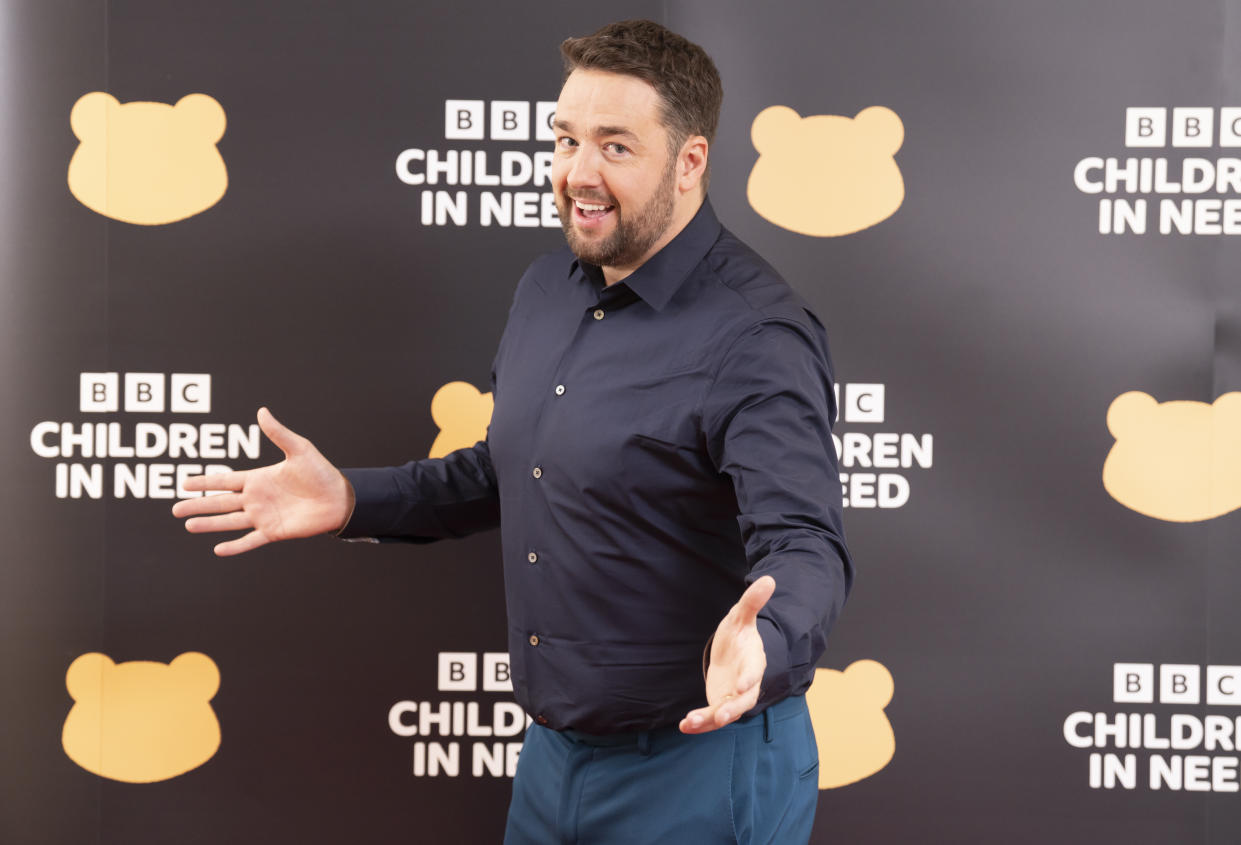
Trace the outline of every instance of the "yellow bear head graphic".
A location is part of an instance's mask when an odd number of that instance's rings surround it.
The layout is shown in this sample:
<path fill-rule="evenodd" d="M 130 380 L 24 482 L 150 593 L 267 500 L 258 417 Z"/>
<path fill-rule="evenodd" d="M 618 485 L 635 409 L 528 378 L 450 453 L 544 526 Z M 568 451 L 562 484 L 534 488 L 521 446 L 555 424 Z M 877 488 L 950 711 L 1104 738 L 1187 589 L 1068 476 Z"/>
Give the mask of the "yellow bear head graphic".
<path fill-rule="evenodd" d="M 226 167 L 216 145 L 224 133 L 226 121 L 222 107 L 213 97 L 198 93 L 184 96 L 174 105 L 152 102 L 131 102 L 123 104 L 106 92 L 92 92 L 81 97 L 71 109 L 70 124 L 80 143 L 67 169 L 69 190 L 82 204 L 107 217 L 132 224 L 157 225 L 183 220 L 214 205 L 225 194 L 228 182 Z"/>
<path fill-rule="evenodd" d="M 203 653 L 183 653 L 168 664 L 144 661 L 115 663 L 105 654 L 89 653 L 78 657 L 67 670 L 66 686 L 75 703 L 65 721 L 62 736 L 63 748 L 71 760 L 92 773 L 115 780 L 133 783 L 147 783 L 179 776 L 207 762 L 218 749 L 222 738 L 218 721 L 209 703 L 219 688 L 220 676 L 216 664 Z"/>
<path fill-rule="evenodd" d="M 1144 392 L 1132 391 L 1119 396 L 1110 404 L 1106 424 L 1116 440 L 1104 463 L 1101 479 L 1109 495 L 1125 506 L 1149 517 L 1174 522 L 1191 522 L 1214 518 L 1241 507 L 1241 392 L 1224 393 L 1211 404 L 1195 401 L 1171 401 L 1160 403 Z"/>
<path fill-rule="evenodd" d="M 899 117 L 887 107 L 875 106 L 864 109 L 853 118 L 835 115 L 815 115 L 802 118 L 792 108 L 776 105 L 759 112 L 752 125 L 752 141 L 759 155 L 748 180 L 747 197 L 754 210 L 771 223 L 801 234 L 822 237 L 846 235 L 877 224 L 892 215 L 901 206 L 905 194 L 902 176 L 893 156 L 902 144 L 905 129 Z"/>
<path fill-rule="evenodd" d="M 853 662 L 843 672 L 829 669 L 816 669 L 815 678 L 806 696 L 819 751 L 819 790 L 835 788 L 859 781 L 883 769 L 892 759 L 895 749 L 894 733 L 884 710 L 894 693 L 894 681 L 887 668 L 872 659 Z"/>
<path fill-rule="evenodd" d="M 456 381 L 443 385 L 432 398 L 431 407 L 432 418 L 441 431 L 434 441 L 429 454 L 433 458 L 442 457 L 455 450 L 471 446 L 485 438 L 494 407 L 494 400 L 491 392 L 483 393 L 468 383 Z"/>

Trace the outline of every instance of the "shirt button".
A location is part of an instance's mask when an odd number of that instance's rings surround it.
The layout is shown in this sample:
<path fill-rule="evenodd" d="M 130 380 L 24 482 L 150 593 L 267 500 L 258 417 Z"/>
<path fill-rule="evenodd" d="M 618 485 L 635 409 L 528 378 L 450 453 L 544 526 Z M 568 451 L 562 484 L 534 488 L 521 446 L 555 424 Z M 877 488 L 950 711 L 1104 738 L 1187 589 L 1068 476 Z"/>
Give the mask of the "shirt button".
<path fill-rule="evenodd" d="M 539 643 L 539 638 L 536 634 L 532 634 L 529 638 L 529 644 L 536 647 Z"/>
<path fill-rule="evenodd" d="M 598 320 L 602 320 L 605 316 L 605 312 L 601 309 L 596 309 L 593 313 L 594 319 Z"/>
<path fill-rule="evenodd" d="M 530 551 L 527 556 L 529 563 L 533 564 L 537 562 L 538 556 L 536 552 Z"/>
<path fill-rule="evenodd" d="M 542 471 L 541 467 L 537 466 L 532 469 L 532 475 L 535 479 L 539 479 L 542 475 Z"/>
<path fill-rule="evenodd" d="M 565 385 L 561 384 L 555 387 L 554 391 L 557 396 L 563 395 L 565 392 Z"/>
<path fill-rule="evenodd" d="M 540 725 L 546 725 L 548 721 L 544 715 L 540 714 L 535 717 L 535 721 Z"/>

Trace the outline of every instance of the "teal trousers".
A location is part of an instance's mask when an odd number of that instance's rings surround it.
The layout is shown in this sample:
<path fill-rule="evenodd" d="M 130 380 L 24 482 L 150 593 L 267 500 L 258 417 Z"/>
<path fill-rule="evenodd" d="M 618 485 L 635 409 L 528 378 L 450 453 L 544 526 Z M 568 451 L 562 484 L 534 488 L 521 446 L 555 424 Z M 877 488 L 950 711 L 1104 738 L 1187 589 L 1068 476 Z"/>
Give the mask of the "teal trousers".
<path fill-rule="evenodd" d="M 504 843 L 515 845 L 801 845 L 809 840 L 818 794 L 818 752 L 804 696 L 787 698 L 760 713 L 703 735 L 683 735 L 673 726 L 653 731 L 601 736 L 529 726 L 518 762 Z"/>

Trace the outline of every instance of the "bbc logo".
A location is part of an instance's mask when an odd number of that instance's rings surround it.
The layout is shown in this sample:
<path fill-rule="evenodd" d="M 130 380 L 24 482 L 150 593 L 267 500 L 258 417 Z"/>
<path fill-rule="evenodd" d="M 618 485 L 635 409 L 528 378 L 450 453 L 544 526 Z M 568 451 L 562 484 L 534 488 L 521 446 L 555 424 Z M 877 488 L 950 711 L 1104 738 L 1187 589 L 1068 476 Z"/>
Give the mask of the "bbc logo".
<path fill-rule="evenodd" d="M 845 385 L 843 403 L 840 397 L 840 384 L 833 385 L 838 407 L 837 419 L 842 419 L 846 422 L 871 423 L 883 423 L 885 419 L 885 385 L 869 383 L 849 383 Z"/>
<path fill-rule="evenodd" d="M 211 376 L 207 374 L 173 373 L 167 379 L 163 373 L 124 373 L 122 394 L 121 373 L 82 372 L 80 376 L 80 411 L 84 413 L 115 413 L 123 407 L 125 412 L 138 413 L 161 413 L 167 410 L 174 413 L 209 413 L 211 409 Z"/>
<path fill-rule="evenodd" d="M 529 141 L 531 137 L 531 103 L 527 101 L 494 100 L 489 102 L 482 100 L 453 100 L 445 100 L 445 113 L 444 136 L 446 140 L 476 140 Z M 538 141 L 555 141 L 555 134 L 552 125 L 556 105 L 555 101 L 539 101 L 534 103 L 533 118 L 534 139 Z"/>
<path fill-rule="evenodd" d="M 438 657 L 438 690 L 442 692 L 447 691 L 476 691 L 479 687 L 479 666 L 478 655 L 472 652 L 439 652 Z M 481 689 L 485 691 L 502 692 L 509 692 L 513 690 L 509 668 L 509 656 L 507 652 L 482 654 Z"/>
<path fill-rule="evenodd" d="M 1216 110 L 1212 107 L 1195 107 L 1173 108 L 1169 117 L 1169 109 L 1158 107 L 1128 107 L 1126 111 L 1125 146 L 1141 148 L 1160 148 L 1168 146 L 1179 148 L 1203 148 L 1213 146 L 1216 140 L 1215 129 Z M 1241 147 L 1241 107 L 1223 107 L 1218 110 L 1218 143 L 1220 147 Z"/>
<path fill-rule="evenodd" d="M 1158 678 L 1158 702 L 1166 704 L 1200 704 L 1204 690 L 1207 705 L 1241 705 L 1241 666 L 1207 665 L 1204 677 L 1199 664 L 1160 664 Z M 1153 703 L 1156 699 L 1155 664 L 1115 663 L 1114 668 L 1114 703 Z"/>

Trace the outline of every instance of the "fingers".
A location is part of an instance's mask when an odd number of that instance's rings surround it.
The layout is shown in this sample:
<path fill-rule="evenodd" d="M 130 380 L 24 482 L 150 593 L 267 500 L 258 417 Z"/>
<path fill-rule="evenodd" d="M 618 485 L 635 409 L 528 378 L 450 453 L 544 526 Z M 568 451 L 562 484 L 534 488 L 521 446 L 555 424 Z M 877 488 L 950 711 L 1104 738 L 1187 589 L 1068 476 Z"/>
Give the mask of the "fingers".
<path fill-rule="evenodd" d="M 716 709 L 715 718 L 715 727 L 722 727 L 736 720 L 756 705 L 759 693 L 758 685 L 753 685 L 747 693 L 737 696 L 726 701 Z"/>
<path fill-rule="evenodd" d="M 236 493 L 224 493 L 217 495 L 191 498 L 179 501 L 172 507 L 172 513 L 176 518 L 206 514 L 227 513 L 241 510 L 243 505 L 241 496 Z"/>
<path fill-rule="evenodd" d="M 243 511 L 237 511 L 218 516 L 200 517 L 187 520 L 185 524 L 185 529 L 191 533 L 202 533 L 226 531 L 235 531 L 253 528 L 253 522 L 250 516 Z"/>
<path fill-rule="evenodd" d="M 681 733 L 692 734 L 704 733 L 715 729 L 715 714 L 716 708 L 710 706 L 692 711 L 685 716 L 678 725 Z"/>
<path fill-rule="evenodd" d="M 716 707 L 715 718 L 715 727 L 721 727 L 738 719 L 757 704 L 760 690 L 756 683 L 743 694 L 726 697 L 725 701 Z"/>
<path fill-rule="evenodd" d="M 214 553 L 218 556 L 225 557 L 240 554 L 260 547 L 270 542 L 260 531 L 254 530 L 239 538 L 218 544 L 214 548 Z"/>
<path fill-rule="evenodd" d="M 739 612 L 737 622 L 742 625 L 756 625 L 757 615 L 762 609 L 773 594 L 776 586 L 774 578 L 768 575 L 764 575 L 753 582 L 745 591 L 736 606 Z"/>
<path fill-rule="evenodd" d="M 266 436 L 287 456 L 301 449 L 308 441 L 279 422 L 265 406 L 258 410 L 257 419 L 260 427 Z"/>
<path fill-rule="evenodd" d="M 681 732 L 688 734 L 696 734 L 705 733 L 725 726 L 737 720 L 756 705 L 760 692 L 759 687 L 755 683 L 746 694 L 727 697 L 725 701 L 692 711 L 683 718 L 679 725 Z"/>
<path fill-rule="evenodd" d="M 183 486 L 186 491 L 239 491 L 243 489 L 246 475 L 249 471 L 235 471 L 231 472 L 189 476 L 184 479 Z"/>

